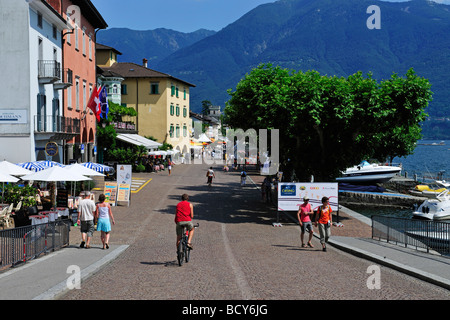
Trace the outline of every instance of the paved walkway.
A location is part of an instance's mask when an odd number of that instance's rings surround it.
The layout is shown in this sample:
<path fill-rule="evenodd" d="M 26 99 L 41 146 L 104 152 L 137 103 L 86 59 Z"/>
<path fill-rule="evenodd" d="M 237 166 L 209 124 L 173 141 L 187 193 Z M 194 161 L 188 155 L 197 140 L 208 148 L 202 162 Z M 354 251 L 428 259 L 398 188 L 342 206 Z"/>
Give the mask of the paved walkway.
<path fill-rule="evenodd" d="M 317 266 L 320 272 L 327 272 L 327 266 L 318 266 L 315 259 L 330 259 L 335 264 L 332 268 L 344 277 L 336 286 L 352 287 L 350 276 L 354 274 L 356 278 L 366 279 L 369 275 L 356 275 L 359 261 L 346 258 L 347 253 L 396 270 L 437 286 L 436 288 L 415 282 L 410 286 L 427 289 L 413 289 L 415 296 L 389 292 L 379 296 L 367 294 L 367 287 L 362 297 L 358 291 L 356 297 L 373 299 L 382 298 L 392 299 L 392 294 L 398 294 L 400 299 L 422 297 L 433 299 L 450 299 L 450 263 L 450 259 L 372 240 L 366 218 L 349 210 L 342 210 L 340 218 L 344 228 L 333 228 L 330 244 L 339 250 L 322 254 L 318 249 L 320 245 L 314 238 L 315 249 L 305 250 L 298 245 L 298 228 L 288 216 L 282 216 L 282 227 L 271 227 L 275 215 L 262 212 L 266 206 L 260 201 L 256 186 L 260 185 L 260 177 L 252 175 L 245 187 L 239 187 L 239 176 L 238 172 L 218 173 L 212 189 L 199 184 L 199 171 L 203 176 L 203 169 L 195 166 L 196 173 L 186 165 L 175 167 L 170 178 L 163 172 L 151 175 L 152 181 L 132 196 L 131 206 L 113 208 L 117 223 L 113 228 L 110 250 L 100 250 L 99 234 L 94 235 L 93 249 L 78 249 L 79 230 L 72 228 L 69 247 L 0 273 L 0 299 L 7 299 L 254 299 L 298 299 L 298 286 L 291 287 L 292 281 Z M 175 244 L 168 244 L 174 237 L 172 228 L 173 218 L 172 212 L 181 192 L 186 191 L 190 194 L 195 194 L 194 203 L 200 227 L 194 240 L 194 249 L 191 262 L 180 269 L 175 262 Z M 171 280 L 181 270 L 189 270 L 196 290 L 192 296 L 177 296 L 174 288 L 179 288 Z M 341 290 L 330 293 L 329 289 L 317 294 L 329 293 L 328 299 L 356 299 Z M 80 270 L 82 290 L 70 290 L 77 278 L 76 270 Z M 385 271 L 383 279 L 388 287 L 395 275 Z M 229 192 L 230 203 L 226 203 L 222 190 Z M 305 269 L 287 269 L 298 265 L 299 260 Z M 406 283 L 404 287 L 409 288 L 411 281 L 406 279 L 400 279 Z M 206 205 L 211 201 L 217 201 L 217 207 Z M 252 209 L 262 214 L 254 216 Z M 142 178 L 149 178 L 148 174 L 141 174 Z M 273 288 L 267 287 L 267 283 L 273 283 Z M 163 229 L 165 225 L 171 225 L 168 230 Z M 326 288 L 326 283 L 318 284 Z M 220 292 L 213 291 L 217 287 Z"/>

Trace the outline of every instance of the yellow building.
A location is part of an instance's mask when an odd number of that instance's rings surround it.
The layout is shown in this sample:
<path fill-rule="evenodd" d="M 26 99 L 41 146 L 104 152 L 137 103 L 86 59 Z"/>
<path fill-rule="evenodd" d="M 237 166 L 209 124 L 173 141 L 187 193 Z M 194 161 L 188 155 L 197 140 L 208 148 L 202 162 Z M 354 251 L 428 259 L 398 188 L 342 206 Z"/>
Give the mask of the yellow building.
<path fill-rule="evenodd" d="M 138 112 L 136 127 L 138 134 L 142 136 L 151 136 L 156 139 L 159 143 L 167 142 L 184 154 L 190 152 L 190 134 L 192 130 L 192 126 L 189 114 L 190 109 L 189 102 L 189 95 L 190 87 L 196 87 L 194 85 L 166 74 L 147 68 L 147 60 L 143 59 L 143 65 L 139 65 L 134 63 L 121 63 L 117 62 L 117 57 L 118 51 L 108 47 L 109 49 L 97 50 L 97 62 L 99 67 L 105 72 L 111 72 L 119 75 L 124 79 L 121 83 L 121 104 L 133 108 Z"/>

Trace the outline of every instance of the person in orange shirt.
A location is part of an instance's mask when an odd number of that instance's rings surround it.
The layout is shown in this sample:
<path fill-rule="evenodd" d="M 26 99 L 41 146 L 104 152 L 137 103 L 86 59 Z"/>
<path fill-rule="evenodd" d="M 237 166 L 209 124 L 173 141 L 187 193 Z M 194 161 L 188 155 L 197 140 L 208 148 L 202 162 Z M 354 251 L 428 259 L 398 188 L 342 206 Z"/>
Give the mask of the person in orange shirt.
<path fill-rule="evenodd" d="M 326 244 L 331 234 L 332 214 L 332 210 L 329 204 L 329 197 L 322 197 L 322 206 L 320 206 L 318 210 L 318 214 L 316 215 L 315 226 L 319 228 L 320 240 L 321 245 L 322 243 L 322 248 L 325 253 L 326 249 Z"/>

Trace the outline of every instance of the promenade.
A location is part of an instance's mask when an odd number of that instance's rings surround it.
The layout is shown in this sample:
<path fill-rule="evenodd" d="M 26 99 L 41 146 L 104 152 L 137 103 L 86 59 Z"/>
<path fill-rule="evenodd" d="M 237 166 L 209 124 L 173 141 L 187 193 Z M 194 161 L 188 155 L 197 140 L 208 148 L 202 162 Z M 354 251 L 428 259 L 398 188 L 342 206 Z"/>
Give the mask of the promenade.
<path fill-rule="evenodd" d="M 288 215 L 280 214 L 281 228 L 271 225 L 276 219 L 276 208 L 263 204 L 259 188 L 262 177 L 251 175 L 245 186 L 241 186 L 239 172 L 222 172 L 220 166 L 214 166 L 216 176 L 212 188 L 206 185 L 206 165 L 176 165 L 170 177 L 167 172 L 133 174 L 139 179 L 152 180 L 132 196 L 130 207 L 120 206 L 112 208 L 117 222 L 112 231 L 109 250 L 101 250 L 100 232 L 95 233 L 91 249 L 79 249 L 80 236 L 78 227 L 71 227 L 69 247 L 44 256 L 19 267 L 0 273 L 0 295 L 1 299 L 127 300 L 313 300 L 317 297 L 327 300 L 401 300 L 416 299 L 425 300 L 450 299 L 450 259 L 371 240 L 371 229 L 364 217 L 345 209 L 340 211 L 340 221 L 345 227 L 332 227 L 332 236 L 327 252 L 322 252 L 318 238 L 313 239 L 314 248 L 300 248 L 299 227 Z M 174 211 L 182 193 L 188 193 L 194 206 L 195 219 L 200 225 L 195 234 L 190 262 L 179 268 L 176 259 Z M 81 271 L 81 289 L 68 289 L 67 282 L 74 266 Z M 367 286 L 373 265 L 379 268 L 380 289 L 371 289 Z M 180 290 L 180 278 L 184 285 L 189 290 Z"/>

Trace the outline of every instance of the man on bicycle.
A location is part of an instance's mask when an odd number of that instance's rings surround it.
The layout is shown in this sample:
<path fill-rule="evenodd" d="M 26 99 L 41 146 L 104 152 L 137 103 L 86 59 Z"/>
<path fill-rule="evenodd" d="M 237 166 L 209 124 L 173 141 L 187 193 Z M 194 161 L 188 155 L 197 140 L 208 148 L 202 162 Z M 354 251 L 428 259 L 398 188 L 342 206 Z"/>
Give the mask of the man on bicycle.
<path fill-rule="evenodd" d="M 207 184 L 211 184 L 212 182 L 213 176 L 215 179 L 215 175 L 213 170 L 211 166 L 210 168 L 207 172 L 206 175 L 207 179 L 208 177 Z"/>
<path fill-rule="evenodd" d="M 186 226 L 189 231 L 188 242 L 188 246 L 192 251 L 193 247 L 192 244 L 192 240 L 194 233 L 194 226 L 192 220 L 194 216 L 193 205 L 188 202 L 189 198 L 188 194 L 183 194 L 181 198 L 183 200 L 177 204 L 176 209 L 175 221 L 176 225 L 177 243 L 177 250 L 182 237 L 183 226 Z"/>

